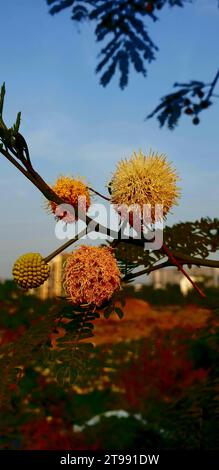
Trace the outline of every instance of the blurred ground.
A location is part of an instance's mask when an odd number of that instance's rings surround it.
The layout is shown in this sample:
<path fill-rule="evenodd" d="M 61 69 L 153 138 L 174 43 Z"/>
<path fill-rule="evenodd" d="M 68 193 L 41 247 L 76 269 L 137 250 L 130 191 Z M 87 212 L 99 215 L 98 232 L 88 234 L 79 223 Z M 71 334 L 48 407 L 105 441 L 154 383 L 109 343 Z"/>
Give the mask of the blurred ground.
<path fill-rule="evenodd" d="M 99 319 L 95 322 L 95 326 L 93 342 L 96 346 L 105 343 L 112 343 L 148 337 L 157 329 L 170 330 L 179 327 L 196 329 L 201 328 L 205 325 L 211 314 L 210 310 L 194 305 L 182 306 L 154 307 L 145 301 L 133 298 L 127 298 L 125 306 L 123 308 L 124 316 L 121 321 L 115 313 L 107 320 L 103 318 Z"/>

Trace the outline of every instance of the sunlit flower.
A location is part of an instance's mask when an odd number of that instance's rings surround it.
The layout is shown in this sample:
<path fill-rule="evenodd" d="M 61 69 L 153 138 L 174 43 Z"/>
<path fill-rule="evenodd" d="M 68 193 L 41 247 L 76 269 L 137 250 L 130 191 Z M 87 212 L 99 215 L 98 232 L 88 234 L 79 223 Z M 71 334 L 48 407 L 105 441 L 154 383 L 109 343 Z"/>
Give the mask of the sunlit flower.
<path fill-rule="evenodd" d="M 119 270 L 115 256 L 113 254 L 111 249 L 107 247 L 84 246 L 82 245 L 69 256 L 66 263 L 64 273 L 64 287 L 69 300 L 74 304 L 80 305 L 83 304 L 89 304 L 97 306 L 100 306 L 111 298 L 114 292 L 119 290 L 121 282 L 121 274 Z"/>
<path fill-rule="evenodd" d="M 125 159 L 121 160 L 118 164 L 115 172 L 110 183 L 111 197 L 111 202 L 117 206 L 125 205 L 133 211 L 131 208 L 132 205 L 138 205 L 142 214 L 144 205 L 150 206 L 151 214 L 151 221 L 160 220 L 167 214 L 172 206 L 177 204 L 177 200 L 179 196 L 179 189 L 176 184 L 179 178 L 175 170 L 166 159 L 165 155 L 161 154 L 151 153 L 146 157 L 141 151 L 138 154 L 134 152 L 129 160 Z M 159 211 L 159 206 L 162 206 L 163 213 Z M 155 213 L 156 206 L 158 209 L 157 213 Z"/>
<path fill-rule="evenodd" d="M 12 273 L 17 284 L 24 289 L 29 288 L 33 288 L 37 287 L 41 285 L 46 281 L 49 276 L 50 269 L 48 264 L 44 260 L 42 256 L 38 253 L 26 253 L 19 257 L 15 263 L 13 267 Z"/>
<path fill-rule="evenodd" d="M 53 191 L 60 197 L 64 200 L 65 204 L 57 205 L 55 202 L 51 201 L 49 202 L 49 206 L 57 218 L 65 220 L 67 222 L 72 222 L 76 219 L 75 214 L 71 212 L 67 206 L 64 205 L 71 205 L 76 211 L 80 210 L 84 213 L 86 213 L 90 205 L 90 196 L 89 191 L 86 185 L 80 179 L 66 176 L 60 176 L 52 187 Z"/>

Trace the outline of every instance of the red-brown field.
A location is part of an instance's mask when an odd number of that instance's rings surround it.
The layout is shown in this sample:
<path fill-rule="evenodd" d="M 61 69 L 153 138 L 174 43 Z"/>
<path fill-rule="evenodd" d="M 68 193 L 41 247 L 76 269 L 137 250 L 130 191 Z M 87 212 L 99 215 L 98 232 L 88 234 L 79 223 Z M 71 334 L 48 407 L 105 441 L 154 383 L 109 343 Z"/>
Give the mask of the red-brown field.
<path fill-rule="evenodd" d="M 145 337 L 149 337 L 155 329 L 170 330 L 177 327 L 184 328 L 191 328 L 191 331 L 201 328 L 205 325 L 211 314 L 210 310 L 193 305 L 185 306 L 178 306 L 158 307 L 150 306 L 147 302 L 140 299 L 131 298 L 127 298 L 125 306 L 123 308 L 124 316 L 121 321 L 115 313 L 109 319 L 101 318 L 95 322 L 95 326 L 93 342 L 97 345 L 104 343 L 114 343 L 129 340 L 133 340 Z"/>

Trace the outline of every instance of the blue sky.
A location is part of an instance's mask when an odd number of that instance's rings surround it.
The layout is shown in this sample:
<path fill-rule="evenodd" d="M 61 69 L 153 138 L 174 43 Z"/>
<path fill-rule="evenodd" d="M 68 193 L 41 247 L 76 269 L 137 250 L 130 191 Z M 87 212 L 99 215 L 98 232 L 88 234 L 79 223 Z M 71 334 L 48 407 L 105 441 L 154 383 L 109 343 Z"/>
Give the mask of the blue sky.
<path fill-rule="evenodd" d="M 133 72 L 127 90 L 121 91 L 118 86 L 118 81 L 114 79 L 105 90 L 99 84 L 99 79 L 94 72 L 99 45 L 95 43 L 92 27 L 86 25 L 79 28 L 70 21 L 70 11 L 50 17 L 45 0 L 12 0 L 1 2 L 0 57 L 0 82 L 6 81 L 5 121 L 11 125 L 18 110 L 22 110 L 22 124 L 21 129 L 30 147 L 32 159 L 36 168 L 49 183 L 61 174 L 83 175 L 89 181 L 90 185 L 103 192 L 117 161 L 123 157 L 128 157 L 135 150 L 141 149 L 146 153 L 150 148 L 166 154 L 174 164 L 181 176 L 182 197 L 179 205 L 168 218 L 167 223 L 171 224 L 181 220 L 194 220 L 203 216 L 217 217 L 219 194 L 219 162 L 218 158 L 219 140 L 218 124 L 219 110 L 217 104 L 203 114 L 200 126 L 193 126 L 186 116 L 174 132 L 159 129 L 156 119 L 144 122 L 144 118 L 155 106 L 161 96 L 169 92 L 174 81 L 186 81 L 193 79 L 211 80 L 216 72 L 219 40 L 219 13 L 216 0 L 198 0 L 184 8 L 164 9 L 160 15 L 160 21 L 154 24 L 148 19 L 148 29 L 154 42 L 159 46 L 156 61 L 149 65 L 147 80 Z M 43 196 L 0 155 L 0 199 L 1 219 L 0 242 L 0 277 L 10 277 L 11 267 L 15 259 L 24 252 L 38 251 L 45 255 L 61 244 L 55 237 L 55 223 L 53 217 L 45 212 Z"/>

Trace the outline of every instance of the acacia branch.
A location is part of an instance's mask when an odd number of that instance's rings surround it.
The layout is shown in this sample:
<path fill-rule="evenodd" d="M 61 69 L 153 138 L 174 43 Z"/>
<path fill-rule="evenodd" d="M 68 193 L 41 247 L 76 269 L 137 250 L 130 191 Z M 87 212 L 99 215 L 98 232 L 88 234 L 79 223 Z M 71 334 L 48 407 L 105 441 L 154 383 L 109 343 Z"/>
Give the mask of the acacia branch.
<path fill-rule="evenodd" d="M 57 205 L 62 204 L 66 204 L 66 201 L 59 197 L 53 190 L 35 170 L 30 162 L 29 151 L 28 152 L 28 160 L 25 162 L 21 160 L 25 167 L 25 168 L 18 162 L 19 156 L 15 149 L 11 148 L 10 150 L 16 158 L 13 157 L 8 151 L 7 146 L 5 150 L 1 147 L 0 152 L 45 196 L 47 200 L 55 202 Z M 168 261 L 131 275 L 125 276 L 124 280 L 135 278 L 143 274 L 148 274 L 154 270 L 173 265 L 177 266 L 192 284 L 202 297 L 206 296 L 192 280 L 182 267 L 183 264 L 192 264 L 216 267 L 219 267 L 219 262 L 210 260 L 203 260 L 195 258 L 179 253 L 171 252 L 163 242 L 161 249 L 168 257 Z M 64 244 L 45 258 L 45 261 L 48 262 L 53 258 L 77 241 L 83 236 L 91 232 L 99 232 L 116 240 L 121 241 L 121 230 L 117 232 L 98 223 L 87 215 L 81 213 L 76 208 L 75 212 L 77 217 L 82 219 L 86 224 L 86 228 L 75 237 Z M 129 239 L 125 239 L 122 241 L 140 244 L 138 240 L 134 239 L 134 237 L 129 237 Z M 219 70 L 212 84 L 211 93 L 212 93 L 217 81 L 219 77 Z M 91 188 L 88 188 L 108 201 L 109 199 Z M 147 240 L 140 241 L 141 245 Z"/>
<path fill-rule="evenodd" d="M 48 201 L 52 201 L 58 204 L 66 204 L 66 201 L 59 197 L 53 190 L 35 170 L 30 171 L 24 169 L 20 163 L 15 160 L 15 158 L 10 155 L 9 152 L 1 148 L 1 152 L 26 178 L 45 196 Z M 219 267 L 219 261 L 213 260 L 209 260 L 196 258 L 177 251 L 172 251 L 173 256 L 181 261 L 181 264 L 193 264 L 203 266 L 215 267 L 215 268 Z M 100 232 L 109 236 L 117 241 L 118 236 L 118 232 L 112 230 L 93 220 L 93 219 L 86 215 L 84 220 L 89 227 L 89 232 L 93 231 Z M 131 243 L 138 246 L 143 246 L 146 240 L 140 240 L 130 237 L 129 239 L 125 238 L 122 241 L 126 243 Z M 59 248 L 59 252 L 63 251 L 65 246 L 69 246 L 79 239 L 82 235 L 78 234 L 76 238 L 68 241 L 67 243 L 63 245 L 63 249 Z M 83 235 L 85 234 L 83 231 Z"/>

